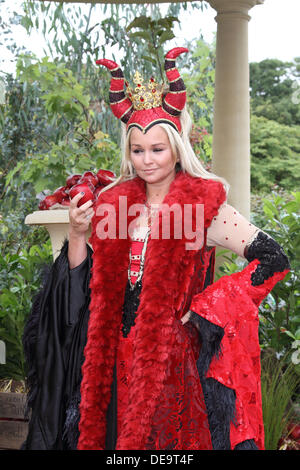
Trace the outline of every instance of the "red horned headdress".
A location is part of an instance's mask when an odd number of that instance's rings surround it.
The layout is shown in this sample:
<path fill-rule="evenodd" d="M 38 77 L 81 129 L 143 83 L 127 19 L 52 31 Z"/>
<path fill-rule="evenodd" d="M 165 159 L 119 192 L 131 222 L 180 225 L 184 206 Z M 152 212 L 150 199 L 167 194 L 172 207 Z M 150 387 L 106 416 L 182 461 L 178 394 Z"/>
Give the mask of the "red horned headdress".
<path fill-rule="evenodd" d="M 120 67 L 113 61 L 106 59 L 97 60 L 95 64 L 103 65 L 109 69 L 112 75 L 109 96 L 111 109 L 116 117 L 126 124 L 127 131 L 132 127 L 138 127 L 144 134 L 152 125 L 160 123 L 167 123 L 172 126 L 180 133 L 181 131 L 180 114 L 186 103 L 186 92 L 184 83 L 175 65 L 175 59 L 181 54 L 188 51 L 188 49 L 177 47 L 168 52 L 165 57 L 165 70 L 169 85 L 169 90 L 164 93 L 164 85 L 158 85 L 152 77 L 146 85 L 141 75 L 137 72 L 134 77 L 135 87 L 132 89 L 126 81 L 127 91 L 124 90 L 124 76 Z"/>

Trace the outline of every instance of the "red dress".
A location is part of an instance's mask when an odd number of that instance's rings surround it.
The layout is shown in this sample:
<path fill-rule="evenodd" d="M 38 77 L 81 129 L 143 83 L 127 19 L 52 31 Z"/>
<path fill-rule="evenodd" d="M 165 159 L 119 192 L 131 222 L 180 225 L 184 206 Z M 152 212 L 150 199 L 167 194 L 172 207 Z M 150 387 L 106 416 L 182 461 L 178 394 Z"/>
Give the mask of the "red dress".
<path fill-rule="evenodd" d="M 126 410 L 128 406 L 128 400 L 131 374 L 130 371 L 133 349 L 135 329 L 132 327 L 127 337 L 124 337 L 121 327 L 119 335 L 119 343 L 117 355 L 116 369 L 117 371 L 117 397 L 118 401 L 117 406 L 117 424 L 118 434 L 122 427 L 122 418 L 124 414 L 124 410 Z M 132 255 L 141 255 L 143 246 L 143 240 L 138 240 L 136 241 L 132 241 L 131 247 Z M 140 260 L 132 260 L 132 267 L 134 272 L 138 272 L 140 267 Z M 131 281 L 134 285 L 138 276 L 131 275 Z"/>

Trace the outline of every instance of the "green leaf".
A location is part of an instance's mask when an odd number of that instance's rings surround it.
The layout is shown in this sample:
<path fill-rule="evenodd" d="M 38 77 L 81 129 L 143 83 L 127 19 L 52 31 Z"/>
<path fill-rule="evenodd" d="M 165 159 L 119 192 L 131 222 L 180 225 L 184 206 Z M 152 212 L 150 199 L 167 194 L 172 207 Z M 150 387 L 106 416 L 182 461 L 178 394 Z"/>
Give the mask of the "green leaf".
<path fill-rule="evenodd" d="M 150 21 L 151 21 L 150 18 L 146 17 L 144 15 L 134 19 L 126 28 L 126 32 L 128 32 L 133 28 L 135 28 L 148 29 Z"/>
<path fill-rule="evenodd" d="M 164 31 L 159 38 L 159 43 L 162 44 L 167 41 L 173 39 L 175 36 L 173 32 L 169 30 L 165 31 Z"/>
<path fill-rule="evenodd" d="M 298 213 L 299 209 L 299 205 L 298 203 L 293 201 L 290 201 L 286 203 L 284 207 L 289 213 Z"/>
<path fill-rule="evenodd" d="M 19 286 L 13 286 L 15 287 L 11 287 L 10 290 L 12 293 L 15 293 L 20 291 L 21 289 L 21 287 Z"/>
<path fill-rule="evenodd" d="M 150 33 L 146 31 L 140 31 L 138 32 L 130 33 L 130 38 L 140 38 L 144 39 L 148 41 L 151 41 L 152 38 Z"/>
<path fill-rule="evenodd" d="M 285 330 L 284 333 L 288 336 L 294 339 L 296 339 L 294 334 L 291 332 L 287 330 Z"/>
<path fill-rule="evenodd" d="M 23 161 L 19 161 L 15 167 L 8 173 L 5 179 L 5 187 L 6 189 L 9 185 L 12 179 L 17 172 L 21 169 L 24 164 Z"/>
<path fill-rule="evenodd" d="M 273 212 L 269 207 L 265 206 L 264 205 L 263 209 L 266 215 L 271 219 L 273 218 Z M 275 223 L 274 225 L 276 225 Z"/>
<path fill-rule="evenodd" d="M 144 60 L 145 60 L 149 61 L 155 65 L 157 64 L 157 63 L 156 59 L 152 57 L 147 55 L 143 55 L 142 58 Z"/>
<path fill-rule="evenodd" d="M 270 214 L 270 212 L 271 210 L 271 213 L 277 215 L 279 218 L 279 214 L 277 208 L 269 201 L 265 199 L 264 200 L 264 204 L 263 209 L 265 210 L 266 206 L 268 209 Z"/>
<path fill-rule="evenodd" d="M 180 21 L 177 17 L 173 16 L 169 16 L 165 18 L 161 18 L 156 21 L 157 23 L 158 24 L 167 27 L 171 27 L 173 22 L 177 21 L 176 22 L 180 23 Z"/>
<path fill-rule="evenodd" d="M 300 191 L 298 192 L 292 192 L 292 194 L 295 198 L 296 202 L 300 205 Z"/>
<path fill-rule="evenodd" d="M 296 340 L 300 340 L 300 328 L 298 328 L 295 334 L 295 338 Z"/>

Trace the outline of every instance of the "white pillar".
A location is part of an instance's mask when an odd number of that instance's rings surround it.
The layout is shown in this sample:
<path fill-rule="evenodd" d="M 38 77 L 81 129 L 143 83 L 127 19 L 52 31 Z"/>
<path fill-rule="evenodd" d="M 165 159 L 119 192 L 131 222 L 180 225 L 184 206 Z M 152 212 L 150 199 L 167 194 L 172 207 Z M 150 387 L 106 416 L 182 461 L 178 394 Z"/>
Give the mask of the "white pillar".
<path fill-rule="evenodd" d="M 217 12 L 216 20 L 217 24 L 216 67 L 213 137 L 213 155 L 212 170 L 215 174 L 225 177 L 231 186 L 229 194 L 229 203 L 238 209 L 248 220 L 250 216 L 250 118 L 249 85 L 248 38 L 248 23 L 250 19 L 248 13 L 251 8 L 258 4 L 262 4 L 264 0 L 208 0 L 210 4 Z"/>

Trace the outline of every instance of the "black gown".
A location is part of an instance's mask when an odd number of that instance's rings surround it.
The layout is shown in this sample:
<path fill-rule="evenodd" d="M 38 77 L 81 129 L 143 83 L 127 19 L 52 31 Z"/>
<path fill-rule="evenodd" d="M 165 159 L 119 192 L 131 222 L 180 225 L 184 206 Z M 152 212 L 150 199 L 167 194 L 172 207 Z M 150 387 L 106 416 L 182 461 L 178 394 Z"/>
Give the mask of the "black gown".
<path fill-rule="evenodd" d="M 65 241 L 60 254 L 44 275 L 43 286 L 33 302 L 31 314 L 24 330 L 23 341 L 25 355 L 28 368 L 28 383 L 29 391 L 27 399 L 27 407 L 31 412 L 28 435 L 22 446 L 23 450 L 59 450 L 76 448 L 78 429 L 76 425 L 78 418 L 78 403 L 80 399 L 79 390 L 81 379 L 81 367 L 83 360 L 83 351 L 86 344 L 90 297 L 89 286 L 92 263 L 92 249 L 87 244 L 88 252 L 87 258 L 78 266 L 70 271 L 67 254 L 69 242 Z"/>

